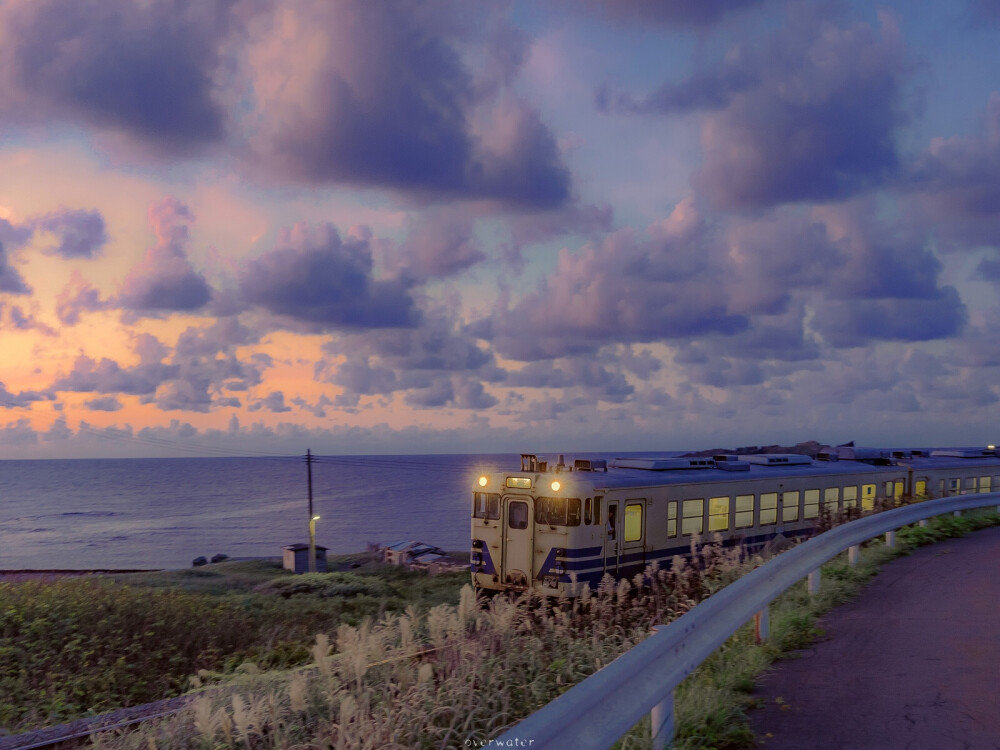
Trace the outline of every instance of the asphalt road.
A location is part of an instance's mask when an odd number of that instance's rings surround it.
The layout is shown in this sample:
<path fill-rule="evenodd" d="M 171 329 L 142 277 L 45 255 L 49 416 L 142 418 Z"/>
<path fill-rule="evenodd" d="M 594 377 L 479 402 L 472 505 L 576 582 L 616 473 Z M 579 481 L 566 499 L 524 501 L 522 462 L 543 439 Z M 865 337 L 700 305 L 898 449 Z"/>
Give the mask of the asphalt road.
<path fill-rule="evenodd" d="M 770 750 L 951 750 L 1000 750 L 1000 527 L 992 527 L 958 539 L 938 543 L 886 564 L 857 600 L 836 609 L 820 621 L 827 635 L 811 649 L 801 652 L 801 658 L 779 662 L 761 682 L 757 691 L 765 706 L 750 713 L 761 747 Z"/>

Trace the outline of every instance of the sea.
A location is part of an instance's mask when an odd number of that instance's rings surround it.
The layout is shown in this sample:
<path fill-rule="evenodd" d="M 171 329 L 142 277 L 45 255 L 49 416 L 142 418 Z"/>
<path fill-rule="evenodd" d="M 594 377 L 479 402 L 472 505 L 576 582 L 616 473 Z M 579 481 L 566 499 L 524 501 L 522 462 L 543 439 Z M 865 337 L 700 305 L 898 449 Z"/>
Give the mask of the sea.
<path fill-rule="evenodd" d="M 203 458 L 32 460 L 0 460 L 0 570 L 178 569 L 191 566 L 193 558 L 223 554 L 233 558 L 281 557 L 283 545 L 308 541 L 309 502 L 308 473 L 304 457 L 213 457 Z M 461 455 L 319 456 L 311 463 L 313 512 L 320 517 L 316 524 L 316 542 L 335 554 L 363 551 L 368 544 L 417 539 L 453 552 L 469 549 L 471 498 L 475 481 L 480 474 L 520 468 L 519 454 Z M 616 454 L 580 453 L 573 457 L 613 458 Z"/>

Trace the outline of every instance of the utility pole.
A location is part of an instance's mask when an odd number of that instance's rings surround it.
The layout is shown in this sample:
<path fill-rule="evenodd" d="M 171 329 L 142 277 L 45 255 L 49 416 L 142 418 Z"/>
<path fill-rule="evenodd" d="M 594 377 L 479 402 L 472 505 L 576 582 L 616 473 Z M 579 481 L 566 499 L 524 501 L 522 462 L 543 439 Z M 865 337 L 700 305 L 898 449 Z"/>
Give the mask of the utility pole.
<path fill-rule="evenodd" d="M 308 483 L 308 507 L 309 529 L 309 547 L 308 570 L 313 573 L 316 572 L 315 518 L 313 510 L 312 467 L 312 461 L 311 450 L 307 449 L 306 459 Z"/>

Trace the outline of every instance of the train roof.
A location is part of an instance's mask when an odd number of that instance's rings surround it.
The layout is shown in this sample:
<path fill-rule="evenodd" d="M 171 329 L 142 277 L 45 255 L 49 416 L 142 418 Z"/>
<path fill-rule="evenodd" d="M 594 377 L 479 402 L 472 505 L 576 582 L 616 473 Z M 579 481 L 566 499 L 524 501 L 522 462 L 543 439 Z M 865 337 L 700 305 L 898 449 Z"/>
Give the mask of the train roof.
<path fill-rule="evenodd" d="M 633 457 L 625 456 L 608 461 L 598 460 L 577 460 L 565 466 L 538 462 L 532 454 L 522 456 L 523 471 L 505 472 L 507 476 L 526 476 L 539 472 L 547 480 L 558 477 L 565 487 L 564 491 L 575 494 L 619 488 L 754 481 L 762 479 L 811 477 L 865 474 L 876 474 L 887 480 L 903 475 L 911 468 L 917 470 L 973 468 L 994 471 L 1000 468 L 1000 460 L 995 451 L 983 449 L 894 450 L 890 449 L 856 449 L 857 459 L 816 460 L 801 454 L 718 455 L 711 457 L 645 456 Z M 525 458 L 529 458 L 536 463 L 525 464 Z"/>

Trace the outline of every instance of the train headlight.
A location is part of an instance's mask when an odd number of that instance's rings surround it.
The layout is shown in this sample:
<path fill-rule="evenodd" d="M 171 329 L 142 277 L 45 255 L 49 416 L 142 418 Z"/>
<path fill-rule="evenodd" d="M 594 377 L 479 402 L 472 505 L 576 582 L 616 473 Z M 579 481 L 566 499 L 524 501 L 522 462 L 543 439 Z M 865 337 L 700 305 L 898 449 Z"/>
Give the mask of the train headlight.
<path fill-rule="evenodd" d="M 557 480 L 556 480 L 551 483 L 551 490 L 554 492 L 558 492 L 561 488 L 561 483 Z"/>
<path fill-rule="evenodd" d="M 480 487 L 486 487 L 489 481 L 488 477 L 484 475 L 483 475 L 478 478 L 478 483 Z"/>

